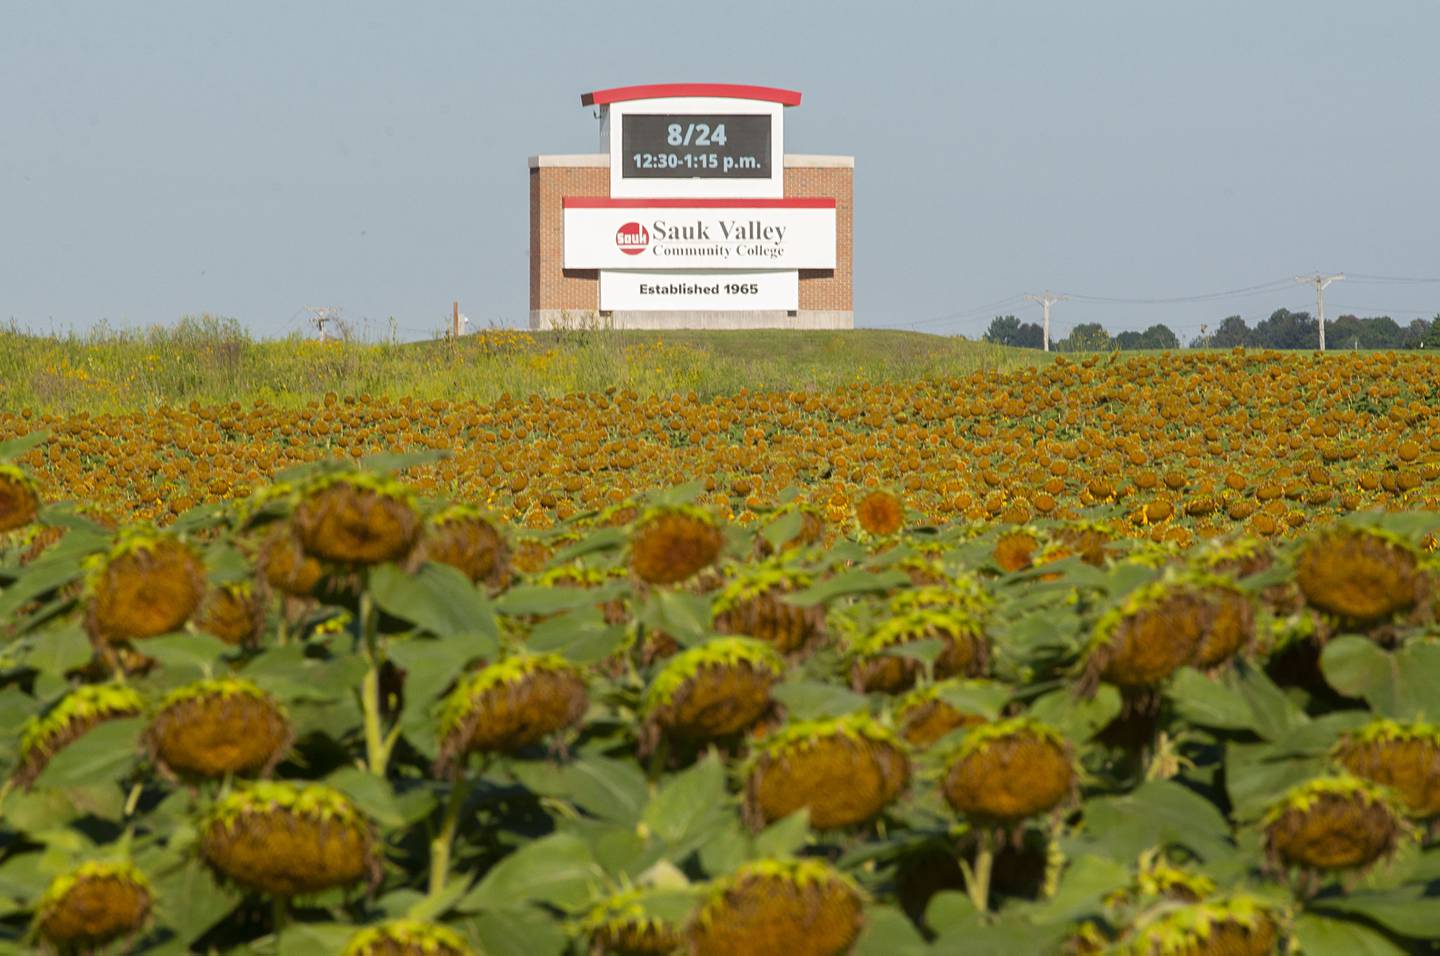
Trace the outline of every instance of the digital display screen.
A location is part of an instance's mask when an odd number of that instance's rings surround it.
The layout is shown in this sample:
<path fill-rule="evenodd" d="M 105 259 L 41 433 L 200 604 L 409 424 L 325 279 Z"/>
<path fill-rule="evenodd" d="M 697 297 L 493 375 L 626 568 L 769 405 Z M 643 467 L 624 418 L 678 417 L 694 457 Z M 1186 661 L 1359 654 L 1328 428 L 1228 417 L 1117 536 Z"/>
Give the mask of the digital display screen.
<path fill-rule="evenodd" d="M 628 114 L 622 119 L 622 178 L 688 178 L 767 179 L 771 177 L 771 116 L 761 114 Z"/>

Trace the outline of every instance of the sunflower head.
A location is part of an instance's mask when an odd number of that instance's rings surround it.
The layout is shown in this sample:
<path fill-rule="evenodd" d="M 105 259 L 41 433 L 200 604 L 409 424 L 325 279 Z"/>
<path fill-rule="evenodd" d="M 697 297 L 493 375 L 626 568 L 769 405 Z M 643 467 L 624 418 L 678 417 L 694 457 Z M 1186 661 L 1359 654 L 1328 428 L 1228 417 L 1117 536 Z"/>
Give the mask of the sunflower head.
<path fill-rule="evenodd" d="M 979 676 L 988 666 L 989 650 L 981 618 L 959 602 L 947 605 L 901 602 L 891 616 L 870 632 L 851 644 L 851 682 L 858 691 L 894 693 L 906 690 L 913 685 L 921 670 L 919 660 L 892 654 L 895 648 L 925 639 L 938 639 L 942 646 L 934 662 L 935 676 L 942 679 L 958 676 Z"/>
<path fill-rule="evenodd" d="M 1424 722 L 1400 723 L 1386 719 L 1378 719 L 1345 736 L 1332 751 L 1332 758 L 1348 772 L 1391 789 L 1404 805 L 1408 815 L 1418 819 L 1430 819 L 1440 815 L 1440 728 Z"/>
<path fill-rule="evenodd" d="M 395 919 L 359 930 L 348 941 L 340 956 L 471 956 L 472 950 L 458 933 L 440 924 L 411 919 Z"/>
<path fill-rule="evenodd" d="M 1291 867 L 1309 871 L 1365 870 L 1393 854 L 1410 831 L 1387 790 L 1374 783 L 1350 774 L 1317 778 L 1292 788 L 1268 809 L 1262 821 L 1265 852 L 1271 867 L 1279 872 Z"/>
<path fill-rule="evenodd" d="M 212 805 L 203 817 L 199 826 L 201 854 L 217 875 L 244 888 L 274 896 L 292 897 L 379 879 L 380 845 L 368 821 L 347 796 L 325 785 L 262 781 L 238 788 Z"/>
<path fill-rule="evenodd" d="M 808 572 L 772 558 L 759 564 L 737 567 L 712 604 L 713 624 L 720 633 L 749 635 L 770 643 L 784 654 L 800 650 L 819 633 L 824 619 L 824 608 L 820 605 L 802 608 L 784 602 L 784 596 L 809 586 L 814 580 Z"/>
<path fill-rule="evenodd" d="M 773 647 L 763 641 L 741 637 L 716 637 L 670 658 L 648 686 L 641 707 L 645 720 L 669 736 L 700 742 L 728 737 L 748 729 L 771 708 L 770 690 L 785 671 L 785 662 Z"/>
<path fill-rule="evenodd" d="M 439 724 L 440 746 L 435 768 L 445 773 L 469 752 L 515 752 L 580 721 L 589 704 L 582 672 L 559 655 L 515 655 L 464 676 L 442 705 Z"/>
<path fill-rule="evenodd" d="M 8 462 L 0 462 L 0 533 L 24 527 L 35 519 L 40 505 L 38 487 L 32 478 L 18 466 Z"/>
<path fill-rule="evenodd" d="M 258 567 L 268 585 L 284 594 L 296 597 L 305 597 L 313 595 L 327 571 L 320 561 L 305 552 L 291 523 L 287 521 L 275 524 L 266 535 L 259 554 Z"/>
<path fill-rule="evenodd" d="M 135 935 L 144 925 L 151 911 L 153 895 L 149 881 L 134 865 L 127 862 L 91 861 L 55 878 L 39 901 L 35 918 L 35 928 L 44 939 L 60 951 L 91 951 L 123 937 Z"/>
<path fill-rule="evenodd" d="M 746 790 L 747 815 L 758 828 L 807 807 L 812 826 L 818 830 L 843 828 L 873 819 L 907 787 L 910 777 L 909 761 L 903 745 L 896 737 L 865 714 L 831 719 L 790 723 L 758 745 L 748 771 Z"/>
<path fill-rule="evenodd" d="M 907 694 L 896 703 L 896 719 L 905 740 L 914 748 L 928 748 L 957 729 L 985 723 L 994 718 L 997 708 L 988 705 L 1003 701 L 1005 692 L 1002 686 L 981 680 L 953 679 L 926 685 Z M 973 698 L 979 707 L 968 701 L 959 704 L 956 698 Z"/>
<path fill-rule="evenodd" d="M 88 590 L 90 594 L 87 622 L 91 632 L 99 640 L 118 642 L 170 633 L 180 629 L 198 608 L 205 594 L 205 570 L 199 557 L 177 537 L 136 526 L 120 533 L 109 552 L 89 561 Z"/>
<path fill-rule="evenodd" d="M 479 510 L 465 505 L 453 505 L 427 519 L 416 556 L 420 560 L 429 560 L 449 565 L 461 571 L 474 583 L 483 584 L 493 589 L 502 589 L 508 581 L 511 573 L 510 549 L 498 527 Z"/>
<path fill-rule="evenodd" d="M 1352 624 L 1362 626 L 1378 623 L 1414 606 L 1418 600 L 1423 578 L 1417 555 L 1399 539 L 1376 530 L 1350 527 L 1326 529 L 1305 542 L 1296 564 L 1296 581 L 1310 606 Z"/>
<path fill-rule="evenodd" d="M 953 809 L 982 824 L 1007 826 L 1056 809 L 1072 796 L 1078 783 L 1078 773 L 1070 747 L 1056 730 L 1029 717 L 1020 717 L 984 724 L 968 730 L 946 760 L 941 792 Z"/>
<path fill-rule="evenodd" d="M 172 777 L 200 779 L 267 774 L 284 755 L 292 739 L 291 725 L 283 708 L 273 697 L 248 680 L 230 677 L 202 681 L 179 688 L 165 697 L 146 731 L 145 742 L 152 759 L 161 770 Z"/>
<path fill-rule="evenodd" d="M 636 578 L 649 584 L 670 585 L 681 583 L 713 564 L 719 557 L 724 545 L 724 533 L 711 515 L 702 509 L 689 506 L 648 508 L 636 522 L 629 538 L 629 567 Z"/>
<path fill-rule="evenodd" d="M 779 953 L 813 955 L 847 953 L 858 937 L 864 922 L 864 897 L 855 883 L 826 864 L 813 860 L 763 860 L 749 863 L 714 884 L 708 898 L 692 918 L 686 933 L 692 956 L 759 956 Z"/>
<path fill-rule="evenodd" d="M 1179 904 L 1161 904 L 1144 913 L 1126 930 L 1127 936 L 1113 951 L 1126 956 L 1267 956 L 1277 951 L 1284 928 L 1284 915 L 1274 903 L 1248 893 L 1231 893 L 1226 896 Z"/>
<path fill-rule="evenodd" d="M 646 887 L 633 887 L 618 892 L 596 904 L 579 922 L 575 929 L 590 940 L 591 952 L 605 956 L 668 956 L 684 947 L 684 921 L 695 906 L 695 893 L 688 887 L 681 889 Z"/>
<path fill-rule="evenodd" d="M 904 506 L 902 501 L 895 495 L 887 491 L 877 489 L 869 492 L 855 504 L 856 518 L 863 532 L 876 537 L 886 537 L 897 533 L 904 525 Z"/>
<path fill-rule="evenodd" d="M 200 629 L 217 637 L 229 645 L 250 646 L 256 642 L 264 625 L 265 605 L 249 580 L 222 585 L 211 589 L 201 606 L 195 622 Z"/>
<path fill-rule="evenodd" d="M 318 559 L 348 565 L 371 565 L 404 558 L 409 553 L 419 534 L 420 524 L 409 490 L 400 482 L 363 472 L 343 472 L 326 475 L 307 487 L 291 518 L 297 538 L 305 553 Z"/>
<path fill-rule="evenodd" d="M 22 728 L 19 763 L 14 779 L 18 786 L 29 787 L 57 752 L 98 724 L 110 720 L 141 715 L 145 707 L 143 697 L 131 687 L 121 684 L 83 685 L 71 691 L 46 713 L 29 718 Z"/>

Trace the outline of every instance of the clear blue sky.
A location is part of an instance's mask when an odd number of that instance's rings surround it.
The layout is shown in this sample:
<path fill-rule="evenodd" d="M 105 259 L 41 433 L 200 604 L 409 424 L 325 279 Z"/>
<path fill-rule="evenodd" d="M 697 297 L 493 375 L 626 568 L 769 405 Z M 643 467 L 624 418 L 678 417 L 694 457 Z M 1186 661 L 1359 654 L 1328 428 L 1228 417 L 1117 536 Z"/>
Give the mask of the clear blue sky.
<path fill-rule="evenodd" d="M 1037 305 L 972 311 L 1016 294 L 1048 288 L 1101 296 L 1157 298 L 1245 287 L 1317 269 L 1392 276 L 1440 276 L 1440 74 L 1436 73 L 1440 4 L 1430 0 L 1033 3 L 475 3 L 78 2 L 11 0 L 0 7 L 0 318 L 39 330 L 170 323 L 188 312 L 234 316 L 260 336 L 288 333 L 305 305 L 335 305 L 376 332 L 392 314 L 404 328 L 437 328 L 455 297 L 473 321 L 524 325 L 527 313 L 527 154 L 595 151 L 596 121 L 577 102 L 582 90 L 635 83 L 681 81 L 745 82 L 799 88 L 806 100 L 786 115 L 789 151 L 856 155 L 856 322 L 979 335 L 994 310 L 1038 318 Z M 1276 307 L 1313 308 L 1313 292 L 1300 285 L 1249 298 L 1141 307 L 1072 301 L 1055 307 L 1056 330 L 1098 319 L 1114 331 L 1165 321 L 1187 338 L 1232 311 L 1259 318 Z M 1401 322 L 1440 310 L 1440 285 L 1346 282 L 1331 287 L 1326 311 L 1388 311 Z"/>

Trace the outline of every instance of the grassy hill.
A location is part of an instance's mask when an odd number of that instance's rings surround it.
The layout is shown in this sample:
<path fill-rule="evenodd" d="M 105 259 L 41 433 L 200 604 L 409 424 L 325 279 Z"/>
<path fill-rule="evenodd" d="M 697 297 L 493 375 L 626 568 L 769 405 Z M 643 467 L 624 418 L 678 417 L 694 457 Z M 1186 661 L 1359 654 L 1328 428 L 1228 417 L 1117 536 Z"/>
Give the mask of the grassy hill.
<path fill-rule="evenodd" d="M 1043 362 L 1039 353 L 914 332 L 887 330 L 813 331 L 545 332 L 490 329 L 458 340 L 389 345 L 305 339 L 255 340 L 233 323 L 204 318 L 185 320 L 175 327 L 58 338 L 0 330 L 0 407 L 33 408 L 36 412 L 115 411 L 194 401 L 205 403 L 264 400 L 280 405 L 301 405 L 328 392 L 490 401 L 505 393 L 553 395 L 617 386 L 643 393 L 693 392 L 705 396 L 751 390 L 830 388 L 857 381 L 903 381 Z"/>

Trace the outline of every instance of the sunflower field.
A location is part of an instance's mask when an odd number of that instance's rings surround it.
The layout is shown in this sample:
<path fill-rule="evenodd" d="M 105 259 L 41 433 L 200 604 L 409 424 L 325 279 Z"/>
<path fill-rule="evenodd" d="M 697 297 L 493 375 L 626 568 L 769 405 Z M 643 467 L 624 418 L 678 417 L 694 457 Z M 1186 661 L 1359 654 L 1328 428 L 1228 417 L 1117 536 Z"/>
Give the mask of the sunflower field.
<path fill-rule="evenodd" d="M 0 953 L 266 953 L 344 956 L 1035 953 L 1158 956 L 1287 953 L 1333 956 L 1440 953 L 1440 368 L 1411 355 L 1281 356 L 1235 353 L 1064 362 L 947 380 L 699 398 L 611 392 L 491 403 L 329 397 L 307 409 L 197 405 L 125 415 L 0 415 Z"/>

